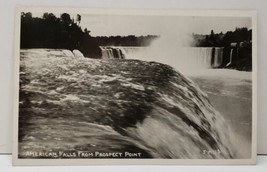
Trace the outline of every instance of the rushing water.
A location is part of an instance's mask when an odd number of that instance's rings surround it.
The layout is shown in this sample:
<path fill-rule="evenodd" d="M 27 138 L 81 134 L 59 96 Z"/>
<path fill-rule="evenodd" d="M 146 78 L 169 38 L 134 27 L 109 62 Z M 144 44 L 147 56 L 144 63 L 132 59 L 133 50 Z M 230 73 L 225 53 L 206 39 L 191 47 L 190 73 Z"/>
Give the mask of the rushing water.
<path fill-rule="evenodd" d="M 135 60 L 113 59 L 93 59 L 83 58 L 64 50 L 34 49 L 36 50 L 21 50 L 19 114 L 19 158 L 36 158 L 28 151 L 45 152 L 65 151 L 69 152 L 86 151 L 94 154 L 88 158 L 225 158 L 239 158 L 235 147 L 231 141 L 232 133 L 222 116 L 214 109 L 206 95 L 195 84 L 171 67 L 160 63 Z M 122 153 L 122 157 L 113 157 L 104 153 L 117 153 Z M 41 154 L 37 158 L 45 158 L 45 155 Z M 97 152 L 103 152 L 102 156 L 98 156 Z M 140 153 L 140 156 L 129 156 Z M 68 158 L 55 156 L 54 158 Z"/>
<path fill-rule="evenodd" d="M 200 88 L 208 94 L 209 99 L 214 106 L 226 120 L 227 124 L 229 124 L 235 136 L 232 140 L 237 145 L 238 151 L 242 158 L 246 158 L 251 157 L 252 126 L 252 72 L 247 72 L 234 70 L 224 69 L 206 69 L 193 74 L 193 73 L 189 76 Z"/>
<path fill-rule="evenodd" d="M 217 68 L 221 66 L 223 61 L 223 47 L 187 47 L 179 48 L 175 49 L 171 48 L 167 50 L 161 50 L 160 48 L 146 47 L 117 47 L 107 46 L 105 47 L 101 47 L 102 51 L 102 58 L 105 59 L 116 58 L 125 59 L 123 58 L 130 59 L 136 59 L 148 61 L 154 61 L 159 62 L 170 65 L 177 69 L 188 72 L 194 68 L 200 69 L 213 68 Z M 190 68 L 190 70 L 187 69 Z"/>

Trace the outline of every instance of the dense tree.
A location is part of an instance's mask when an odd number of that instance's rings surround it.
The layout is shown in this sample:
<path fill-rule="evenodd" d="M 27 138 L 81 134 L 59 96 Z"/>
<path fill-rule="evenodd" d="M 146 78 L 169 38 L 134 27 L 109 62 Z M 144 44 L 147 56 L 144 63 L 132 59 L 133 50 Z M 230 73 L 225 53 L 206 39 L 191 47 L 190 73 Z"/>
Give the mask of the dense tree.
<path fill-rule="evenodd" d="M 60 18 L 63 23 L 63 24 L 70 25 L 72 22 L 70 15 L 66 13 L 64 13 L 60 15 Z"/>
<path fill-rule="evenodd" d="M 245 27 L 246 28 L 236 28 L 235 31 L 229 31 L 224 34 L 222 32 L 218 33 L 214 33 L 214 32 L 212 29 L 210 34 L 206 35 L 193 34 L 193 35 L 195 42 L 194 46 L 203 47 L 210 47 L 214 46 L 221 47 L 226 47 L 230 46 L 231 43 L 237 43 L 239 44 L 241 42 L 250 42 L 252 39 L 252 31 Z"/>
<path fill-rule="evenodd" d="M 55 22 L 57 20 L 56 16 L 52 13 L 44 13 L 43 15 L 43 19 L 47 20 L 45 21 Z"/>
<path fill-rule="evenodd" d="M 155 35 L 140 36 L 138 37 L 134 35 L 130 35 L 126 36 L 113 36 L 107 37 L 105 36 L 95 37 L 96 42 L 100 45 L 103 46 L 149 46 L 153 40 L 154 40 L 159 37 Z"/>
<path fill-rule="evenodd" d="M 86 57 L 97 58 L 101 58 L 101 50 L 93 38 L 89 35 L 89 31 L 83 31 L 80 26 L 73 22 L 69 14 L 65 13 L 61 14 L 60 18 L 57 18 L 54 14 L 50 13 L 44 13 L 42 18 L 33 18 L 31 13 L 21 13 L 21 48 L 54 48 L 67 49 L 71 50 L 76 49 L 80 50 Z"/>
<path fill-rule="evenodd" d="M 81 19 L 81 15 L 77 14 L 76 18 L 76 22 L 80 25 Z"/>

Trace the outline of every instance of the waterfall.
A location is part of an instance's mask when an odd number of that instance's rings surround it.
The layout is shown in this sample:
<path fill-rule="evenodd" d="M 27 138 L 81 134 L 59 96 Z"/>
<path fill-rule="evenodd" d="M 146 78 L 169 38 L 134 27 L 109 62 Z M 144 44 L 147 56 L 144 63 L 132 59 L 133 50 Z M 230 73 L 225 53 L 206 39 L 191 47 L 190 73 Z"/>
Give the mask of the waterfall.
<path fill-rule="evenodd" d="M 102 59 L 115 59 L 113 58 L 120 59 L 125 59 L 125 54 L 124 50 L 118 47 L 100 47 L 102 51 Z"/>
<path fill-rule="evenodd" d="M 230 60 L 228 64 L 225 66 L 227 67 L 231 65 L 232 64 L 233 52 L 233 47 L 230 52 Z"/>
<path fill-rule="evenodd" d="M 185 67 L 211 68 L 217 68 L 221 66 L 223 61 L 223 47 L 186 47 L 175 50 L 164 51 L 162 50 L 156 50 L 149 47 L 102 47 L 102 58 L 106 59 L 109 58 L 121 58 L 118 54 L 122 54 L 124 59 L 136 59 L 148 61 L 154 61 L 164 63 L 172 66 L 178 69 Z M 177 64 L 181 66 L 173 66 Z"/>
<path fill-rule="evenodd" d="M 186 60 L 193 66 L 205 68 L 211 68 L 212 66 L 212 49 L 214 48 L 208 47 L 189 47 L 191 48 L 186 48 L 186 52 L 184 53 L 187 59 Z"/>
<path fill-rule="evenodd" d="M 214 60 L 212 64 L 212 67 L 215 68 L 220 67 L 222 65 L 223 59 L 223 48 L 219 47 L 216 47 L 215 50 Z"/>
<path fill-rule="evenodd" d="M 188 47 L 190 48 L 185 48 L 185 53 L 182 54 L 187 57 L 184 58 L 186 58 L 184 63 L 189 63 L 190 65 L 188 66 L 193 66 L 203 68 L 216 68 L 220 67 L 223 61 L 223 47 Z"/>
<path fill-rule="evenodd" d="M 20 103 L 19 110 L 20 119 L 19 124 L 24 129 L 19 131 L 19 158 L 36 158 L 26 153 L 33 150 L 40 152 L 77 152 L 81 151 L 88 152 L 123 152 L 142 153 L 140 158 L 187 159 L 226 159 L 239 158 L 235 146 L 232 142 L 232 133 L 222 115 L 214 109 L 206 94 L 201 91 L 194 83 L 169 66 L 161 63 L 138 60 L 99 60 L 87 58 L 82 58 L 78 60 L 71 60 L 67 58 L 50 58 L 57 54 L 63 54 L 62 50 L 36 50 L 26 49 L 21 51 L 20 95 L 19 99 Z M 198 57 L 199 62 L 210 62 L 213 48 L 193 48 L 191 52 Z M 118 49 L 105 49 L 106 55 L 113 53 L 114 56 L 120 56 Z M 45 158 L 44 153 L 37 158 Z M 100 158 L 94 154 L 91 158 Z M 63 51 L 69 54 L 71 52 Z"/>

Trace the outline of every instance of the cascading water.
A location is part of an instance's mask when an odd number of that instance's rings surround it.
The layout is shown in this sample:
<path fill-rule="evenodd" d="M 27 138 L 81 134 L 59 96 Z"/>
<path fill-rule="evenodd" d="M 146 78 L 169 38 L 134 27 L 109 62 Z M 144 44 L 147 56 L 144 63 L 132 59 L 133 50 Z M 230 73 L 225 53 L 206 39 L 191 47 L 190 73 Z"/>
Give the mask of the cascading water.
<path fill-rule="evenodd" d="M 158 52 L 153 49 L 149 47 L 101 47 L 102 51 L 102 59 L 115 58 L 138 59 L 140 60 L 161 62 L 172 66 L 178 69 L 182 68 L 186 66 L 188 67 L 209 68 L 217 68 L 221 66 L 223 59 L 223 47 L 193 47 L 179 48 L 179 50 L 173 50 L 170 55 L 168 51 L 164 52 L 160 51 Z M 174 60 L 169 60 L 171 55 L 172 58 L 173 56 Z M 180 66 L 175 66 L 177 64 Z"/>
<path fill-rule="evenodd" d="M 204 68 L 211 68 L 212 66 L 212 49 L 214 48 L 206 47 L 193 47 L 191 48 L 185 48 L 185 53 L 182 53 L 187 57 L 185 57 L 189 64 L 193 66 L 196 66 Z M 185 62 L 186 64 L 186 61 Z"/>
<path fill-rule="evenodd" d="M 230 53 L 230 60 L 226 65 L 226 67 L 230 66 L 232 64 L 233 56 L 233 50 L 235 49 L 231 48 Z"/>
<path fill-rule="evenodd" d="M 123 59 L 125 58 L 125 54 L 124 50 L 118 47 L 100 47 L 102 52 L 102 59 L 115 59 L 113 58 L 119 59 Z"/>
<path fill-rule="evenodd" d="M 222 65 L 223 59 L 223 49 L 225 48 L 221 47 L 216 47 L 215 49 L 214 62 L 212 63 L 212 67 L 215 68 L 220 67 Z"/>
<path fill-rule="evenodd" d="M 45 152 L 50 151 L 79 151 L 112 153 L 123 152 L 140 153 L 141 158 L 206 158 L 210 159 L 223 158 L 229 159 L 238 157 L 231 142 L 231 133 L 222 116 L 213 108 L 206 95 L 192 82 L 171 67 L 160 63 L 137 60 L 98 60 L 86 58 L 76 59 L 69 58 L 65 55 L 60 58 L 50 58 L 51 50 L 21 50 L 20 90 L 20 106 L 19 113 L 20 117 L 19 126 L 24 128 L 19 133 L 19 158 L 29 158 L 26 152 L 31 151 Z M 193 53 L 201 53 L 206 64 L 206 56 L 210 54 L 206 47 L 201 49 L 194 49 Z M 63 54 L 60 49 L 53 54 Z M 105 51 L 111 53 L 111 49 L 104 49 Z M 98 158 L 96 155 L 88 158 Z M 123 156 L 119 158 L 132 158 Z"/>
<path fill-rule="evenodd" d="M 79 50 L 75 49 L 73 51 L 65 49 L 40 49 L 36 48 L 38 49 L 31 49 L 31 53 L 36 55 L 37 56 L 41 58 L 42 57 L 52 57 L 50 58 L 56 57 L 60 57 L 77 58 L 84 58 L 84 56 Z"/>

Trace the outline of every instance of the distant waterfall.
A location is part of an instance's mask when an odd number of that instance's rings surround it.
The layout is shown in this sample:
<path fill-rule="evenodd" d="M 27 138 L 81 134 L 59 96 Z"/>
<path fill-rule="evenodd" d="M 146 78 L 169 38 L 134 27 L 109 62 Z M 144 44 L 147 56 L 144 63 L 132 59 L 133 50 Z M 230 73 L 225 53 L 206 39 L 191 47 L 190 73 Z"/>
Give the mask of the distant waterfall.
<path fill-rule="evenodd" d="M 136 59 L 148 61 L 154 61 L 163 63 L 168 64 L 172 66 L 175 64 L 179 64 L 178 68 L 186 66 L 188 67 L 209 68 L 217 68 L 221 66 L 223 61 L 223 47 L 186 47 L 175 50 L 170 50 L 173 52 L 152 49 L 149 47 L 101 47 L 102 51 L 102 58 L 105 59 L 115 58 L 124 59 Z"/>
<path fill-rule="evenodd" d="M 185 53 L 184 53 L 187 59 L 187 61 L 191 63 L 193 65 L 191 66 L 196 66 L 204 68 L 216 68 L 220 67 L 223 61 L 223 48 L 221 47 L 189 47 L 191 48 L 186 48 Z"/>
<path fill-rule="evenodd" d="M 216 47 L 215 50 L 214 60 L 212 64 L 212 67 L 215 68 L 220 67 L 222 65 L 223 59 L 223 47 Z"/>
<path fill-rule="evenodd" d="M 230 66 L 232 64 L 233 58 L 233 49 L 234 51 L 233 47 L 230 51 L 230 57 L 229 57 L 230 59 L 229 63 L 226 64 L 226 67 Z"/>
<path fill-rule="evenodd" d="M 193 66 L 200 66 L 204 68 L 209 68 L 211 67 L 212 53 L 212 48 L 195 47 L 185 48 L 185 53 L 184 53 L 187 59 L 186 60 Z"/>
<path fill-rule="evenodd" d="M 111 59 L 115 58 L 120 59 L 125 59 L 125 54 L 124 50 L 118 47 L 100 47 L 102 51 L 102 59 Z"/>

